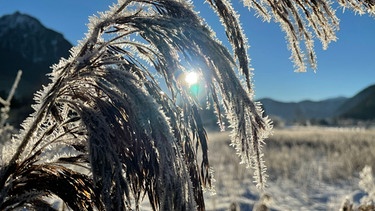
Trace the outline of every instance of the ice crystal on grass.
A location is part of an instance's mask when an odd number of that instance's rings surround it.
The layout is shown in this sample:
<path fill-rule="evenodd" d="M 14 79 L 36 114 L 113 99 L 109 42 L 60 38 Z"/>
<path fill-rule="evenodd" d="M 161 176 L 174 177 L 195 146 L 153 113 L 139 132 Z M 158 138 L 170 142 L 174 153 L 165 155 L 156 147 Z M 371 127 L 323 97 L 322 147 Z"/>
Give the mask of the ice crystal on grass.
<path fill-rule="evenodd" d="M 3 207 L 15 206 L 9 195 L 17 195 L 21 183 L 6 178 L 18 177 L 17 172 L 40 168 L 48 170 L 39 173 L 47 179 L 54 170 L 61 169 L 65 174 L 83 179 L 91 184 L 94 189 L 87 192 L 100 199 L 91 203 L 65 203 L 72 208 L 89 209 L 95 207 L 106 210 L 139 208 L 139 204 L 146 193 L 154 210 L 204 210 L 203 189 L 211 186 L 212 177 L 208 160 L 208 149 L 207 136 L 199 115 L 199 106 L 192 96 L 184 88 L 177 76 L 192 68 L 199 70 L 214 100 L 215 105 L 220 115 L 219 96 L 223 97 L 232 110 L 237 109 L 242 120 L 246 116 L 246 128 L 256 119 L 257 125 L 252 125 L 252 150 L 256 150 L 258 136 L 268 123 L 259 115 L 245 88 L 241 86 L 235 72 L 235 61 L 224 46 L 218 43 L 212 33 L 192 9 L 191 4 L 174 1 L 146 1 L 122 1 L 108 11 L 90 19 L 89 30 L 85 39 L 71 51 L 71 57 L 54 66 L 51 76 L 51 83 L 35 94 L 34 114 L 23 123 L 23 128 L 13 142 L 13 154 L 7 157 L 8 167 L 3 170 L 1 185 L 10 187 L 2 192 Z M 162 94 L 161 89 L 154 78 L 153 69 L 163 76 L 172 97 Z M 71 153 L 59 153 L 46 160 L 42 157 L 64 146 L 69 146 Z M 248 68 L 246 52 L 242 48 L 241 53 L 236 53 L 242 69 Z M 92 177 L 73 170 L 75 166 L 88 166 L 84 163 L 88 163 Z M 66 201 L 59 190 L 47 190 Z M 233 35 L 230 40 L 235 43 L 241 43 L 242 35 L 237 38 Z M 250 87 L 249 70 L 243 70 L 247 78 L 249 91 Z M 62 168 L 61 164 L 70 160 L 70 166 Z M 259 161 L 260 156 L 253 154 L 255 158 L 254 163 Z M 197 163 L 197 155 L 201 155 L 201 163 Z M 35 195 L 36 198 L 46 196 L 41 193 Z M 248 135 L 245 131 L 241 131 L 243 137 Z M 261 179 L 263 171 L 257 173 Z M 236 97 L 236 92 L 242 93 Z"/>
<path fill-rule="evenodd" d="M 332 1 L 311 1 L 289 0 L 269 1 L 271 0 L 244 0 L 243 3 L 250 9 L 255 9 L 258 15 L 268 22 L 272 20 L 280 24 L 281 29 L 286 33 L 286 38 L 291 54 L 291 58 L 295 65 L 297 72 L 305 72 L 308 68 L 307 64 L 310 64 L 312 69 L 316 70 L 317 66 L 316 61 L 316 56 L 314 50 L 314 37 L 318 38 L 322 43 L 323 49 L 327 48 L 329 43 L 337 39 L 335 34 L 339 29 L 339 21 L 335 14 L 335 10 L 331 7 Z M 354 2 L 356 1 L 350 0 L 347 2 Z M 373 7 L 372 14 L 375 10 Z"/>
<path fill-rule="evenodd" d="M 51 196 L 59 198 L 70 208 L 76 210 L 140 210 L 140 202 L 147 196 L 153 210 L 205 210 L 203 190 L 211 187 L 213 178 L 208 158 L 208 140 L 199 111 L 200 105 L 192 93 L 185 89 L 183 82 L 179 77 L 194 68 L 202 77 L 202 84 L 207 88 L 207 98 L 213 105 L 219 124 L 223 125 L 224 112 L 232 130 L 232 141 L 243 163 L 254 169 L 254 177 L 258 187 L 263 188 L 267 179 L 262 147 L 272 127 L 269 119 L 264 116 L 260 105 L 253 101 L 252 69 L 249 64 L 247 40 L 242 31 L 238 18 L 228 0 L 210 0 L 210 4 L 222 21 L 233 49 L 233 54 L 215 38 L 214 33 L 195 12 L 190 2 L 173 0 L 120 0 L 107 11 L 91 17 L 86 36 L 77 46 L 71 49 L 71 56 L 55 65 L 50 75 L 51 82 L 35 95 L 34 113 L 25 120 L 19 133 L 2 149 L 7 151 L 2 154 L 3 161 L 0 170 L 0 210 L 6 210 L 27 207 L 31 209 L 40 209 L 50 205 L 46 198 Z M 332 41 L 338 23 L 328 2 L 283 1 L 245 1 L 267 19 L 273 16 L 287 33 L 293 56 L 300 70 L 304 71 L 305 57 L 299 45 L 300 39 L 305 39 L 305 45 L 311 64 L 316 64 L 311 33 L 306 29 L 311 28 L 325 44 Z M 166 94 L 155 78 L 155 74 L 162 77 L 170 95 Z M 238 71 L 245 77 L 245 84 L 237 75 Z M 220 100 L 224 104 L 225 112 L 221 111 Z M 301 18 L 300 11 L 304 13 L 308 20 Z M 6 107 L 9 100 L 0 100 Z M 371 0 L 364 3 L 371 5 Z"/>
<path fill-rule="evenodd" d="M 370 204 L 374 205 L 375 201 L 375 182 L 373 176 L 373 172 L 371 167 L 366 165 L 361 171 L 359 177 L 360 175 L 359 187 L 367 193 L 367 196 L 363 197 L 360 202 L 364 205 Z"/>

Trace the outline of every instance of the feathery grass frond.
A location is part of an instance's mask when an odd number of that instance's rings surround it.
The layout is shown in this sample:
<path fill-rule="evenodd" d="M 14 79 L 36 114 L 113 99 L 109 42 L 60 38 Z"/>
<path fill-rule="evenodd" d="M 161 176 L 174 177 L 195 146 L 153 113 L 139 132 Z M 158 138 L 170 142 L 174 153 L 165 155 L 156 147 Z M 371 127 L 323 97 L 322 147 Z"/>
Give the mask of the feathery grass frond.
<path fill-rule="evenodd" d="M 362 1 L 354 0 L 338 0 L 338 2 L 344 9 L 347 8 L 348 8 L 361 15 L 368 13 L 370 16 L 375 17 L 375 1 L 373 0 L 366 0 Z"/>
<path fill-rule="evenodd" d="M 34 204 L 35 200 L 39 203 L 43 196 L 49 196 L 53 194 L 57 196 L 67 203 L 69 207 L 75 210 L 92 210 L 94 207 L 101 208 L 99 203 L 100 199 L 96 198 L 94 190 L 93 184 L 88 176 L 78 173 L 62 166 L 56 165 L 43 164 L 39 165 L 35 164 L 31 164 L 26 166 L 17 173 L 17 177 L 13 179 L 11 187 L 6 187 L 9 192 L 9 197 L 6 197 L 0 207 L 2 211 L 11 208 L 21 207 L 25 204 L 29 203 Z"/>
<path fill-rule="evenodd" d="M 5 149 L 3 156 L 4 164 L 0 173 L 0 204 L 4 210 L 20 205 L 40 202 L 41 198 L 54 194 L 73 209 L 88 210 L 94 209 L 107 210 L 139 210 L 142 199 L 147 195 L 153 210 L 204 210 L 203 190 L 210 187 L 212 177 L 208 160 L 208 140 L 199 113 L 200 106 L 178 77 L 193 68 L 200 72 L 221 118 L 219 102 L 220 96 L 224 101 L 226 109 L 234 128 L 234 141 L 245 162 L 255 168 L 259 186 L 265 183 L 264 168 L 261 153 L 261 142 L 270 128 L 268 122 L 251 99 L 250 71 L 246 52 L 245 38 L 235 24 L 230 39 L 235 49 L 234 59 L 225 47 L 218 43 L 212 33 L 187 2 L 168 0 L 121 0 L 108 11 L 90 18 L 89 31 L 86 38 L 71 50 L 71 57 L 54 66 L 50 75 L 52 82 L 35 95 L 35 111 L 23 124 L 20 132 Z M 165 95 L 155 78 L 155 74 L 162 75 L 171 96 Z M 236 74 L 236 58 L 239 62 L 239 67 L 247 79 L 247 85 L 243 86 Z M 35 187 L 41 178 L 52 186 L 43 185 Z M 27 190 L 26 195 L 22 195 L 21 190 Z M 227 21 L 227 28 L 232 26 Z"/>
<path fill-rule="evenodd" d="M 255 170 L 254 177 L 258 187 L 263 188 L 266 181 L 267 176 L 265 172 L 266 170 L 263 159 L 262 150 L 263 140 L 267 138 L 272 128 L 271 123 L 267 117 L 263 118 L 263 112 L 260 106 L 252 101 L 253 90 L 252 89 L 253 86 L 250 80 L 251 72 L 248 59 L 246 38 L 243 34 L 239 22 L 238 18 L 235 13 L 229 2 L 225 0 L 216 0 L 214 1 L 209 1 L 211 5 L 220 17 L 227 32 L 228 39 L 232 44 L 233 50 L 240 67 L 246 78 L 246 85 L 249 90 L 245 90 L 232 69 L 229 62 L 222 62 L 218 61 L 217 64 L 211 64 L 217 67 L 221 67 L 214 72 L 214 79 L 219 81 L 220 93 L 224 100 L 224 104 L 232 129 L 232 143 L 239 153 L 242 162 Z M 215 55 L 217 59 L 221 55 Z M 205 52 L 208 56 L 210 52 Z"/>
<path fill-rule="evenodd" d="M 244 0 L 243 2 L 249 9 L 254 8 L 258 15 L 268 22 L 272 20 L 280 24 L 281 29 L 285 32 L 288 46 L 291 52 L 291 57 L 296 67 L 296 72 L 306 72 L 308 68 L 306 64 L 310 64 L 311 68 L 315 71 L 317 68 L 316 56 L 314 50 L 314 39 L 315 37 L 321 41 L 323 49 L 327 49 L 330 42 L 337 40 L 336 33 L 339 29 L 339 21 L 332 6 L 333 1 L 315 1 L 287 0 L 279 0 L 275 1 L 267 0 Z M 360 1 L 354 0 L 337 0 L 338 4 L 344 8 L 348 8 L 360 14 L 368 13 L 371 17 L 375 15 L 375 1 L 371 0 Z"/>
<path fill-rule="evenodd" d="M 249 64 L 247 40 L 241 29 L 239 20 L 228 0 L 210 0 L 209 4 L 216 11 L 224 26 L 233 49 L 233 55 L 215 39 L 214 34 L 194 10 L 190 2 L 175 0 L 120 0 L 106 12 L 91 17 L 87 37 L 71 50 L 71 56 L 54 66 L 50 75 L 51 83 L 35 94 L 34 113 L 25 120 L 19 133 L 2 148 L 0 172 L 0 209 L 9 210 L 23 206 L 33 208 L 50 206 L 44 199 L 54 196 L 60 199 L 72 210 L 140 210 L 140 202 L 147 196 L 153 210 L 205 210 L 203 190 L 211 187 L 212 178 L 208 156 L 208 138 L 199 114 L 200 104 L 186 88 L 181 76 L 194 69 L 202 76 L 202 83 L 207 89 L 207 99 L 212 102 L 221 127 L 222 122 L 221 100 L 232 129 L 232 145 L 236 148 L 243 163 L 254 169 L 254 178 L 258 187 L 263 188 L 267 178 L 265 165 L 263 159 L 262 147 L 272 128 L 270 121 L 263 113 L 260 104 L 253 102 L 252 70 Z M 245 0 L 244 4 L 254 9 L 266 20 L 279 22 L 287 37 L 297 71 L 307 71 L 306 62 L 316 69 L 313 39 L 314 34 L 322 41 L 324 48 L 336 38 L 335 33 L 338 29 L 338 20 L 329 1 L 265 0 Z M 359 12 L 366 10 L 370 14 L 374 13 L 374 0 L 340 2 Z M 14 92 L 13 88 L 8 99 L 0 101 L 6 108 Z M 161 75 L 167 91 L 155 80 Z M 246 79 L 244 85 L 237 73 L 242 73 Z"/>
<path fill-rule="evenodd" d="M 336 40 L 336 32 L 339 28 L 339 21 L 335 14 L 335 10 L 331 6 L 331 2 L 327 1 L 311 1 L 289 0 L 272 1 L 266 0 L 254 1 L 256 0 L 245 0 L 244 5 L 250 8 L 254 8 L 259 16 L 263 17 L 264 20 L 268 21 L 272 20 L 280 24 L 281 29 L 286 33 L 286 38 L 288 42 L 288 47 L 292 53 L 291 57 L 296 67 L 296 72 L 307 72 L 306 62 L 311 65 L 312 69 L 317 70 L 316 57 L 314 50 L 314 35 L 322 42 L 323 49 L 327 48 L 329 43 Z M 303 48 L 301 42 L 304 42 Z"/>

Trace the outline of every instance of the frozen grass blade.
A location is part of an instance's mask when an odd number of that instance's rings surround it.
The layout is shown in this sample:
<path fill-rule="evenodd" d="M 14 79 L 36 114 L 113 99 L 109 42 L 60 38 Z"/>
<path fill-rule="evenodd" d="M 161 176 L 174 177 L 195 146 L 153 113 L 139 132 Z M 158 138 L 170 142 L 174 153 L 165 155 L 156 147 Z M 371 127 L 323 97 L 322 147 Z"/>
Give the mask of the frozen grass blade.
<path fill-rule="evenodd" d="M 106 12 L 91 17 L 87 37 L 71 50 L 71 56 L 55 65 L 50 75 L 51 83 L 35 94 L 34 113 L 23 122 L 22 129 L 3 148 L 0 170 L 0 210 L 6 210 L 24 207 L 36 208 L 49 206 L 45 199 L 52 195 L 63 201 L 68 208 L 79 210 L 140 210 L 140 203 L 147 196 L 153 210 L 205 210 L 203 190 L 211 187 L 212 179 L 208 157 L 208 138 L 199 114 L 200 104 L 179 77 L 194 69 L 202 76 L 202 85 L 207 88 L 207 99 L 212 102 L 221 127 L 223 122 L 220 101 L 222 101 L 232 130 L 232 141 L 243 163 L 254 169 L 255 182 L 259 188 L 264 188 L 267 178 L 262 149 L 264 142 L 272 128 L 270 120 L 264 116 L 261 106 L 253 101 L 252 69 L 249 64 L 246 38 L 242 32 L 238 18 L 228 0 L 213 0 L 209 2 L 222 21 L 233 49 L 233 55 L 215 39 L 214 34 L 194 10 L 190 2 L 170 0 L 120 0 Z M 244 1 L 248 5 L 256 9 L 266 19 L 275 18 L 286 32 L 293 57 L 299 71 L 305 71 L 305 57 L 300 47 L 299 40 L 304 40 L 310 64 L 315 68 L 315 59 L 311 32 L 307 29 L 312 28 L 325 45 L 334 40 L 338 22 L 329 2 L 273 1 Z M 373 14 L 373 1 L 364 1 L 361 5 L 368 9 L 368 13 Z M 160 75 L 168 90 L 163 90 L 155 77 Z M 13 88 L 8 99 L 0 101 L 4 106 L 8 106 L 14 92 Z M 238 72 L 245 76 L 245 84 L 241 83 L 242 79 Z M 41 185 L 42 181 L 49 185 Z"/>

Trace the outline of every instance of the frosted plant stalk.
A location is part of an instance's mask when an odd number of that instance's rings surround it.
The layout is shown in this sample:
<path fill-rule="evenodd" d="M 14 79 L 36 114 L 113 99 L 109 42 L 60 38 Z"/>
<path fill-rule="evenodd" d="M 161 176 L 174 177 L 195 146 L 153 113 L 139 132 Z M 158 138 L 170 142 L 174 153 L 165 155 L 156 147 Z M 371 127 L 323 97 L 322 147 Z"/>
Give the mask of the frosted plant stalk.
<path fill-rule="evenodd" d="M 7 98 L 5 100 L 0 97 L 0 103 L 4 105 L 3 106 L 1 109 L 0 122 L 0 128 L 4 126 L 5 123 L 9 116 L 8 114 L 10 110 L 11 101 L 14 95 L 20 80 L 22 75 L 22 71 L 20 70 L 19 70 L 11 88 Z"/>
<path fill-rule="evenodd" d="M 253 101 L 252 69 L 249 64 L 247 40 L 241 29 L 239 20 L 228 0 L 214 0 L 208 1 L 224 24 L 233 54 L 217 40 L 213 32 L 194 10 L 191 2 L 170 0 L 120 0 L 107 11 L 91 17 L 86 37 L 71 49 L 71 56 L 55 65 L 50 75 L 51 82 L 35 95 L 34 113 L 23 122 L 21 131 L 3 148 L 3 163 L 0 169 L 0 210 L 24 208 L 41 209 L 52 206 L 44 198 L 53 195 L 61 200 L 72 210 L 140 210 L 140 203 L 146 196 L 153 210 L 205 210 L 203 191 L 211 187 L 212 175 L 208 157 L 208 140 L 199 111 L 202 107 L 184 87 L 178 77 L 193 69 L 200 75 L 207 90 L 207 99 L 213 103 L 220 125 L 224 114 L 229 121 L 232 132 L 232 142 L 244 164 L 254 170 L 254 179 L 260 189 L 264 188 L 267 178 L 262 147 L 272 128 L 270 120 L 264 115 L 260 104 Z M 315 58 L 311 33 L 308 29 L 312 28 L 324 45 L 335 39 L 335 33 L 338 22 L 329 2 L 277 1 L 245 1 L 246 5 L 256 9 L 267 20 L 274 18 L 286 32 L 293 57 L 299 71 L 305 71 L 305 57 L 298 43 L 303 39 L 310 64 L 315 68 Z M 154 76 L 161 76 L 170 94 L 166 95 Z M 362 3 L 373 12 L 373 0 L 367 0 Z M 309 20 L 301 18 L 303 13 Z"/>

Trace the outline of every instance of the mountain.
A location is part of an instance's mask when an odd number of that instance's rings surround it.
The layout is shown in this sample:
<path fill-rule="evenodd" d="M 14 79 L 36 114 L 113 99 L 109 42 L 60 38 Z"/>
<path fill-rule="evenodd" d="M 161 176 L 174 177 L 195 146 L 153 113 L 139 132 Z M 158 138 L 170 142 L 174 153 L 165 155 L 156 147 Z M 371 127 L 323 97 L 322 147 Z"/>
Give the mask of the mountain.
<path fill-rule="evenodd" d="M 279 118 L 288 124 L 292 124 L 296 122 L 300 123 L 309 120 L 335 119 L 338 120 L 347 120 L 362 121 L 375 120 L 375 84 L 364 89 L 357 94 L 350 98 L 341 97 L 318 101 L 309 101 L 293 102 L 289 103 L 276 101 L 268 98 L 264 98 L 259 100 L 262 104 L 266 114 L 274 118 Z"/>
<path fill-rule="evenodd" d="M 45 75 L 51 71 L 50 66 L 59 61 L 60 58 L 69 56 L 69 50 L 72 46 L 68 41 L 64 39 L 63 35 L 45 27 L 36 19 L 28 15 L 17 12 L 13 14 L 0 17 L 0 90 L 6 91 L 9 90 L 19 69 L 23 70 L 23 75 L 17 90 L 17 95 L 23 97 L 30 99 L 35 91 L 40 89 L 42 85 L 49 81 Z"/>
<path fill-rule="evenodd" d="M 339 108 L 338 112 L 338 116 L 341 118 L 347 119 L 366 120 L 374 120 L 375 118 L 375 84 L 368 87 L 361 91 L 353 97 L 349 99 Z"/>
<path fill-rule="evenodd" d="M 307 100 L 299 102 L 281 102 L 273 100 L 268 98 L 264 98 L 259 100 L 262 104 L 266 114 L 272 117 L 278 117 L 290 124 L 296 121 L 304 121 L 312 119 L 324 119 L 334 117 L 338 108 L 340 108 L 344 102 L 348 99 L 344 97 L 338 97 L 320 101 L 313 101 Z"/>
<path fill-rule="evenodd" d="M 42 84 L 46 84 L 50 81 L 45 74 L 51 72 L 51 65 L 58 62 L 60 58 L 69 56 L 69 51 L 72 46 L 61 34 L 45 27 L 36 19 L 28 15 L 17 12 L 13 14 L 0 17 L 0 94 L 3 98 L 10 89 L 17 74 L 17 71 L 21 69 L 23 73 L 17 89 L 15 99 L 12 105 L 10 123 L 16 126 L 31 112 L 31 108 L 32 98 L 34 93 L 42 88 Z"/>

